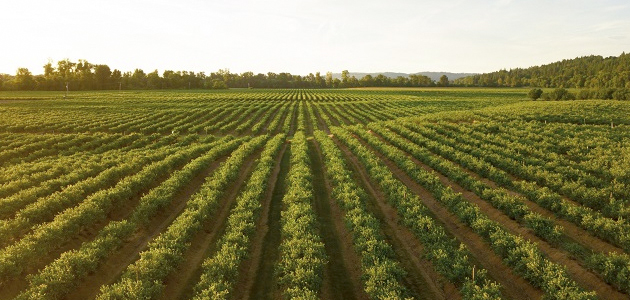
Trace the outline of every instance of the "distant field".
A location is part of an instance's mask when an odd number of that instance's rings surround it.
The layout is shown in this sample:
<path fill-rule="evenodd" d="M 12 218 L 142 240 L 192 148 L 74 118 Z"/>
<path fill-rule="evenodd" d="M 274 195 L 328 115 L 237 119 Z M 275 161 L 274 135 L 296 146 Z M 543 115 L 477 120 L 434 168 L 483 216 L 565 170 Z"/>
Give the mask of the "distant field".
<path fill-rule="evenodd" d="M 569 101 L 547 102 L 527 100 L 527 89 L 482 89 L 454 88 L 320 90 L 131 91 L 69 92 L 67 99 L 62 92 L 0 92 L 0 299 L 579 299 L 629 299 L 630 290 L 630 105 L 616 101 Z"/>

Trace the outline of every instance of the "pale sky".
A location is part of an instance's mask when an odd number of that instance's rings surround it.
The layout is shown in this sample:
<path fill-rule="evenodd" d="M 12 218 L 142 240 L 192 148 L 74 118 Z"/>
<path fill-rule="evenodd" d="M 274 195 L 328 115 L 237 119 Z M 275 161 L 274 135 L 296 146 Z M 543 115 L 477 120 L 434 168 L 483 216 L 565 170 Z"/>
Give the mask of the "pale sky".
<path fill-rule="evenodd" d="M 281 0 L 265 1 L 243 0 L 182 0 L 176 1 L 140 0 L 57 0 L 4 0 L 0 10 L 0 73 L 15 74 L 17 67 L 26 67 L 34 74 L 43 74 L 43 66 L 49 59 L 54 62 L 67 58 L 75 62 L 79 59 L 125 71 L 141 68 L 145 71 L 183 70 L 208 73 L 227 68 L 234 73 L 249 71 L 256 73 L 281 72 L 304 75 L 319 71 L 384 72 L 388 71 L 410 73 L 423 71 L 484 72 L 537 65 L 588 55 L 616 56 L 630 50 L 630 2 L 626 0 L 485 0 L 473 1 L 381 0 Z"/>

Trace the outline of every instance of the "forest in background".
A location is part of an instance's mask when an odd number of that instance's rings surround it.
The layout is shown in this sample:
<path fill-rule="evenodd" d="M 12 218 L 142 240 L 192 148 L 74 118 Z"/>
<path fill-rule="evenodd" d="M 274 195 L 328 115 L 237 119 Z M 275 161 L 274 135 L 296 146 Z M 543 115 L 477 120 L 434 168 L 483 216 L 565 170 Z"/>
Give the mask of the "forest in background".
<path fill-rule="evenodd" d="M 588 88 L 592 89 L 613 88 L 630 88 L 630 55 L 624 52 L 619 56 L 604 57 L 593 55 L 564 60 L 544 65 L 527 68 L 519 68 L 475 75 L 455 80 L 453 85 L 484 87 L 529 87 L 552 88 Z"/>
<path fill-rule="evenodd" d="M 82 59 L 75 63 L 67 59 L 56 62 L 56 67 L 50 62 L 43 66 L 45 74 L 39 75 L 33 75 L 27 68 L 19 68 L 14 76 L 6 74 L 0 74 L 0 90 L 66 90 L 66 85 L 69 90 L 86 90 L 151 89 L 215 89 L 238 88 L 342 88 L 365 87 L 414 87 L 445 86 L 449 84 L 448 78 L 444 76 L 437 82 L 426 76 L 413 74 L 406 77 L 400 76 L 393 79 L 382 74 L 375 76 L 368 74 L 359 79 L 349 74 L 347 70 L 342 71 L 341 78 L 333 78 L 333 72 L 328 72 L 323 75 L 319 72 L 309 74 L 305 76 L 291 74 L 286 72 L 278 73 L 269 72 L 265 74 L 261 73 L 245 72 L 240 74 L 232 73 L 227 69 L 223 69 L 207 74 L 203 72 L 165 70 L 161 75 L 157 69 L 147 74 L 141 69 L 136 69 L 132 72 L 122 72 L 103 64 L 94 64 Z"/>
<path fill-rule="evenodd" d="M 269 88 L 343 88 L 366 87 L 424 87 L 439 86 L 490 87 L 528 87 L 566 89 L 573 88 L 594 90 L 595 97 L 605 99 L 618 91 L 622 91 L 624 96 L 630 87 L 630 54 L 623 53 L 619 57 L 585 56 L 527 68 L 518 68 L 469 76 L 451 80 L 444 74 L 437 81 L 420 74 L 411 74 L 407 76 L 387 76 L 388 73 L 375 75 L 367 74 L 359 78 L 353 75 L 347 70 L 342 71 L 339 78 L 331 72 L 310 74 L 304 76 L 287 73 L 232 73 L 226 68 L 207 74 L 203 72 L 165 70 L 160 74 L 157 70 L 147 73 L 141 69 L 136 69 L 132 72 L 122 72 L 103 64 L 94 64 L 82 59 L 75 63 L 66 58 L 54 64 L 49 62 L 43 66 L 44 74 L 34 75 L 26 68 L 19 68 L 15 75 L 0 74 L 0 90 L 90 90 L 181 89 Z"/>

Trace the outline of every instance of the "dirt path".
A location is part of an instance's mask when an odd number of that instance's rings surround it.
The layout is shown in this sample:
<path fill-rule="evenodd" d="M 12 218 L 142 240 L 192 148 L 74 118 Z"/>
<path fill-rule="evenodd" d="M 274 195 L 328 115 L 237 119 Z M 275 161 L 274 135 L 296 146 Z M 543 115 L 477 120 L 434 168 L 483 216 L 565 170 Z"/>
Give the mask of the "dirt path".
<path fill-rule="evenodd" d="M 184 209 L 189 198 L 198 191 L 207 178 L 227 157 L 224 157 L 214 162 L 207 168 L 193 179 L 190 182 L 184 189 L 177 193 L 170 205 L 162 210 L 151 220 L 149 224 L 136 233 L 123 244 L 123 246 L 102 263 L 99 268 L 80 282 L 71 295 L 68 295 L 66 299 L 71 300 L 94 299 L 99 292 L 101 286 L 115 282 L 128 265 L 132 264 L 138 258 L 138 254 L 145 249 L 147 244 L 163 231 Z"/>
<path fill-rule="evenodd" d="M 355 181 L 369 193 L 371 201 L 367 203 L 368 209 L 380 222 L 387 240 L 392 246 L 402 266 L 407 273 L 404 279 L 405 286 L 417 297 L 421 299 L 460 299 L 461 297 L 456 287 L 435 272 L 432 263 L 422 258 L 424 249 L 422 245 L 411 231 L 403 226 L 395 209 L 385 202 L 386 197 L 380 189 L 372 183 L 366 170 L 346 146 L 335 139 L 337 146 L 341 149 L 349 163 L 350 168 L 356 176 Z"/>
<path fill-rule="evenodd" d="M 165 280 L 165 288 L 161 295 L 160 299 L 178 299 L 192 292 L 193 287 L 201 273 L 201 265 L 204 259 L 210 255 L 215 251 L 217 241 L 222 235 L 227 225 L 227 219 L 241 189 L 246 183 L 255 165 L 255 161 L 259 155 L 259 153 L 249 157 L 239 171 L 239 176 L 229 188 L 224 192 L 216 211 L 209 221 L 206 222 L 203 227 L 195 236 L 192 240 L 190 246 L 186 252 L 183 261 Z"/>
<path fill-rule="evenodd" d="M 322 299 L 369 299 L 363 290 L 361 279 L 362 273 L 360 259 L 353 247 L 352 236 L 344 226 L 344 214 L 330 196 L 332 189 L 324 173 L 324 165 L 318 144 L 312 138 L 309 142 L 309 153 L 313 175 L 314 206 L 320 225 L 320 230 L 329 262 L 326 266 L 322 290 Z"/>
<path fill-rule="evenodd" d="M 258 272 L 259 265 L 262 260 L 263 242 L 266 234 L 269 230 L 268 219 L 275 187 L 279 182 L 281 167 L 281 163 L 288 144 L 285 144 L 279 152 L 276 163 L 272 172 L 264 198 L 261 201 L 261 209 L 260 216 L 256 224 L 256 231 L 251 241 L 250 248 L 250 255 L 243 261 L 239 267 L 239 276 L 236 282 L 232 297 L 234 299 L 246 299 L 250 298 L 249 293 L 256 279 Z"/>
<path fill-rule="evenodd" d="M 460 241 L 465 244 L 477 262 L 488 271 L 489 275 L 503 286 L 503 295 L 512 299 L 540 299 L 543 295 L 542 291 L 534 287 L 523 278 L 514 273 L 511 269 L 503 263 L 501 258 L 497 256 L 488 244 L 455 216 L 433 198 L 432 194 L 414 181 L 409 177 L 393 163 L 376 151 L 374 151 L 377 155 L 387 166 L 397 178 L 413 191 L 423 202 L 445 228 L 450 233 Z"/>
<path fill-rule="evenodd" d="M 251 266 L 239 279 L 241 288 L 235 290 L 235 294 L 234 299 L 281 299 L 280 292 L 277 287 L 277 282 L 274 270 L 275 264 L 279 257 L 279 251 L 278 247 L 281 240 L 281 226 L 280 221 L 282 206 L 282 199 L 285 193 L 286 187 L 286 180 L 290 165 L 290 148 L 286 148 L 282 154 L 277 178 L 272 190 L 271 196 L 268 200 L 268 205 L 263 208 L 261 220 L 253 240 L 253 245 L 251 258 L 243 264 Z"/>

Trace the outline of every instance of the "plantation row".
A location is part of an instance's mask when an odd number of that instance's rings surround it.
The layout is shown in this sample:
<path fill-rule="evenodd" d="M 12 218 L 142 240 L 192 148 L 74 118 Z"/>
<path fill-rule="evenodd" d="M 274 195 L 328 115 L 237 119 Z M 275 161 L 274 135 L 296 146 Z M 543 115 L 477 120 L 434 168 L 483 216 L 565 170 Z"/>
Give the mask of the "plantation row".
<path fill-rule="evenodd" d="M 313 116 L 308 118 L 308 126 L 304 129 L 309 133 L 316 129 L 327 131 L 330 126 L 359 124 L 458 109 L 478 108 L 497 104 L 497 99 L 471 100 L 467 92 L 463 92 L 454 99 L 447 101 L 436 100 L 441 94 L 419 92 L 407 94 L 379 91 L 362 91 L 346 92 L 320 91 L 315 95 L 329 95 L 336 100 L 316 101 L 293 98 L 265 100 L 264 95 L 274 96 L 304 92 L 311 93 L 316 92 L 287 90 L 274 92 L 258 91 L 203 93 L 134 93 L 128 92 L 119 94 L 103 93 L 84 93 L 77 95 L 78 99 L 60 100 L 38 100 L 34 102 L 11 101 L 0 106 L 0 133 L 75 133 L 168 134 L 211 134 L 252 135 L 283 132 L 283 123 L 296 124 L 295 116 L 300 112 Z M 33 148 L 38 146 L 31 143 L 25 143 Z M 149 94 L 156 98 L 146 98 Z"/>
<path fill-rule="evenodd" d="M 629 299 L 630 293 L 630 231 L 628 201 L 630 158 L 628 117 L 614 114 L 626 108 L 604 101 L 580 102 L 581 110 L 563 103 L 516 103 L 488 98 L 492 91 L 480 91 L 476 100 L 462 92 L 460 102 L 437 97 L 433 90 L 423 99 L 418 91 L 244 91 L 182 94 L 171 103 L 150 93 L 106 103 L 99 94 L 42 108 L 42 100 L 0 104 L 0 119 L 29 127 L 0 130 L 0 299 L 593 299 Z M 256 92 L 275 100 L 254 102 Z M 304 100 L 279 101 L 277 97 L 297 97 Z M 190 111 L 177 105 L 197 107 Z"/>

